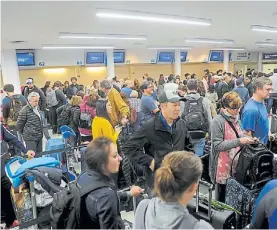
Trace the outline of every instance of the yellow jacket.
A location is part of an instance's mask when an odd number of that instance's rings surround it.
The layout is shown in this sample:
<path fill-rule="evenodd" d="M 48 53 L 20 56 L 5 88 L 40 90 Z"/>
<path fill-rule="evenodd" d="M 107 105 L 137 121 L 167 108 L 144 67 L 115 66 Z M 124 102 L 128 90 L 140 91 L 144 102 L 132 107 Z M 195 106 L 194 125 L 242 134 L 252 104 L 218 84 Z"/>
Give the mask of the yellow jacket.
<path fill-rule="evenodd" d="M 128 118 L 129 117 L 130 111 L 129 106 L 125 103 L 120 95 L 120 94 L 116 89 L 112 88 L 108 95 L 108 99 L 110 102 L 112 107 L 112 111 L 110 115 L 111 119 L 111 122 L 113 126 L 116 126 L 123 117 L 125 114 Z"/>
<path fill-rule="evenodd" d="M 115 130 L 109 121 L 105 118 L 96 116 L 93 120 L 92 125 L 92 131 L 93 139 L 100 137 L 105 137 L 110 138 L 116 145 L 117 138 L 118 140 L 119 133 L 115 131 Z"/>

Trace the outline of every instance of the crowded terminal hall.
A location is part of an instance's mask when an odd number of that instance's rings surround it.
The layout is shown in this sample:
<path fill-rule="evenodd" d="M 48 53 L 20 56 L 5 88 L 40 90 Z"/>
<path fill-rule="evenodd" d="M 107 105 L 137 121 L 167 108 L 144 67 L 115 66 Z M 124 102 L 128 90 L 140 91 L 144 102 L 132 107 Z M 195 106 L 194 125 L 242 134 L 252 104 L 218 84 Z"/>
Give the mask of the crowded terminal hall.
<path fill-rule="evenodd" d="M 277 229 L 277 6 L 276 2 L 218 1 L 160 1 L 5 1 L 1 3 L 2 19 L 0 82 L 1 110 L 0 114 L 1 134 L 1 229 Z M 230 12 L 234 12 L 235 16 L 230 18 Z"/>

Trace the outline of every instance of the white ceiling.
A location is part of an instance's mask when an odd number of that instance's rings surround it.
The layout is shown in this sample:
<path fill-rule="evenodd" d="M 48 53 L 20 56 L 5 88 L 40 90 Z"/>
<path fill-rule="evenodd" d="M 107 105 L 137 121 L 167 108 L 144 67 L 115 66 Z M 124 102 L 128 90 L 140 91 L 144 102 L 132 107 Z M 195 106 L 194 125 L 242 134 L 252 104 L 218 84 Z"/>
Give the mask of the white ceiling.
<path fill-rule="evenodd" d="M 149 46 L 185 46 L 191 45 L 184 42 L 184 38 L 196 38 L 231 39 L 236 40 L 233 46 L 240 47 L 244 47 L 250 50 L 263 50 L 270 51 L 270 49 L 257 49 L 255 42 L 259 41 L 262 42 L 271 39 L 277 43 L 277 33 L 268 33 L 254 32 L 250 30 L 250 25 L 260 25 L 277 27 L 277 2 L 268 2 L 264 1 L 256 2 L 235 2 L 231 1 L 221 2 L 196 1 L 186 2 L 158 2 L 154 1 L 150 2 L 137 1 L 121 2 L 85 2 L 73 1 L 67 2 L 63 1 L 59 2 L 55 1 L 35 1 L 25 2 L 19 1 L 17 2 L 2 2 L 1 12 L 2 28 L 2 48 L 27 49 L 40 49 L 42 44 L 72 44 L 113 45 L 117 48 L 141 48 Z M 158 13 L 173 15 L 196 17 L 211 19 L 213 24 L 209 27 L 204 27 L 191 25 L 167 24 L 97 18 L 95 14 L 97 8 L 119 9 Z M 146 42 L 138 41 L 84 40 L 63 40 L 58 38 L 59 32 L 86 33 L 97 33 L 147 35 L 148 39 Z M 14 45 L 8 41 L 20 40 L 27 41 L 27 43 Z M 201 46 L 211 48 L 213 47 L 201 44 Z M 200 44 L 193 44 L 194 47 L 199 47 Z"/>

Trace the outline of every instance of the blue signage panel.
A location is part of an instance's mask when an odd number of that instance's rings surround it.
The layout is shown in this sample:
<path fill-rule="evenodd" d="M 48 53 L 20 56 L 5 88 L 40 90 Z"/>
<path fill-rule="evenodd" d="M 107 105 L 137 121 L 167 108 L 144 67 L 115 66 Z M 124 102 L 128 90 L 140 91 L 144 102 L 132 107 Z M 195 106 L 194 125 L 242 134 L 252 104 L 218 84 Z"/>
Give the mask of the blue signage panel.
<path fill-rule="evenodd" d="M 31 66 L 35 65 L 34 54 L 33 52 L 29 52 L 27 53 L 16 53 L 18 66 Z"/>
<path fill-rule="evenodd" d="M 223 51 L 221 50 L 211 50 L 210 53 L 209 57 L 209 61 L 214 62 L 222 62 L 223 60 Z"/>
<path fill-rule="evenodd" d="M 159 52 L 158 57 L 158 62 L 167 63 L 171 63 L 173 62 L 174 54 L 173 52 Z"/>
<path fill-rule="evenodd" d="M 86 57 L 86 64 L 104 64 L 105 57 L 105 53 L 103 52 L 87 52 Z"/>
<path fill-rule="evenodd" d="M 263 53 L 263 60 L 277 60 L 277 53 Z"/>
<path fill-rule="evenodd" d="M 187 52 L 182 52 L 180 53 L 181 57 L 181 62 L 186 62 L 187 54 Z"/>
<path fill-rule="evenodd" d="M 123 51 L 118 51 L 113 53 L 114 59 L 114 63 L 125 63 L 125 52 Z"/>

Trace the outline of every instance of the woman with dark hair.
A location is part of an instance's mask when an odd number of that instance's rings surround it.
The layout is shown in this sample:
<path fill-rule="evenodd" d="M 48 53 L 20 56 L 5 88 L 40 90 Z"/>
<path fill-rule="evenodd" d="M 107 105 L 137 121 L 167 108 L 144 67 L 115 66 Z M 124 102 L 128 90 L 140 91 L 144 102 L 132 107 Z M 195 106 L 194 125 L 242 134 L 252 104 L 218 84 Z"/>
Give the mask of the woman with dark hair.
<path fill-rule="evenodd" d="M 80 124 L 79 130 L 80 132 L 82 141 L 91 141 L 92 139 L 92 131 L 91 127 L 92 123 L 90 123 L 88 127 L 82 127 L 82 114 L 87 114 L 91 119 L 92 122 L 96 115 L 96 102 L 98 101 L 99 97 L 96 90 L 94 89 L 91 93 L 90 95 L 85 95 L 81 105 L 80 106 L 81 111 Z"/>
<path fill-rule="evenodd" d="M 96 102 L 96 116 L 93 120 L 92 125 L 92 132 L 93 138 L 105 137 L 109 138 L 114 142 L 112 143 L 116 144 L 119 134 L 123 128 L 119 127 L 113 127 L 110 121 L 110 116 L 112 109 L 110 102 L 107 100 L 100 100 Z"/>
<path fill-rule="evenodd" d="M 50 81 L 46 81 L 45 84 L 46 85 L 42 88 L 41 89 L 43 92 L 46 97 L 46 92 L 48 88 L 50 88 L 51 81 L 50 83 Z"/>
<path fill-rule="evenodd" d="M 201 177 L 203 168 L 201 160 L 198 156 L 192 153 L 183 151 L 168 153 L 164 159 L 160 168 L 156 171 L 155 176 L 154 188 L 156 195 L 156 197 L 149 200 L 145 200 L 141 201 L 137 208 L 135 216 L 134 229 L 210 229 L 212 228 L 210 224 L 202 220 L 198 220 L 190 214 L 186 206 L 190 202 L 198 188 L 199 181 Z"/>
<path fill-rule="evenodd" d="M 94 139 L 87 147 L 85 153 L 85 160 L 87 167 L 86 171 L 78 178 L 78 185 L 85 188 L 94 184 L 95 189 L 88 194 L 84 200 L 82 200 L 81 209 L 81 215 L 80 227 L 83 229 L 124 229 L 124 224 L 121 218 L 120 214 L 119 201 L 113 179 L 111 177 L 112 174 L 118 173 L 120 165 L 121 158 L 118 153 L 116 145 L 110 139 L 102 137 Z"/>
<path fill-rule="evenodd" d="M 69 86 L 69 81 L 65 81 L 64 83 L 64 87 L 63 92 L 66 96 L 67 94 L 67 93 Z"/>

